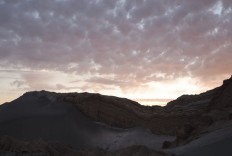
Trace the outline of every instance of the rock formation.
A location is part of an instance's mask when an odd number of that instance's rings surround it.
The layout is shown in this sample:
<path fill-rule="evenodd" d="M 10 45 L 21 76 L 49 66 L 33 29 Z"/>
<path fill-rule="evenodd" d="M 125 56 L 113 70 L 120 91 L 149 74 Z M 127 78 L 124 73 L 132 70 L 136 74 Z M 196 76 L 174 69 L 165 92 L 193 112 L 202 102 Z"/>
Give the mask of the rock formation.
<path fill-rule="evenodd" d="M 174 107 L 182 105 L 188 105 L 183 111 L 189 110 L 193 102 L 197 99 L 202 102 L 195 102 L 197 110 L 194 110 L 194 113 L 198 116 L 195 118 L 193 118 L 193 122 L 190 122 L 186 125 L 185 123 L 177 132 L 177 139 L 172 143 L 165 142 L 164 146 L 165 148 L 169 147 L 173 147 L 185 144 L 195 139 L 200 137 L 202 134 L 206 134 L 219 129 L 223 128 L 232 121 L 232 77 L 229 79 L 225 80 L 221 86 L 207 92 L 197 95 L 183 96 L 174 101 L 167 104 L 166 108 L 171 109 L 168 107 Z M 195 117 L 190 115 L 189 117 Z"/>

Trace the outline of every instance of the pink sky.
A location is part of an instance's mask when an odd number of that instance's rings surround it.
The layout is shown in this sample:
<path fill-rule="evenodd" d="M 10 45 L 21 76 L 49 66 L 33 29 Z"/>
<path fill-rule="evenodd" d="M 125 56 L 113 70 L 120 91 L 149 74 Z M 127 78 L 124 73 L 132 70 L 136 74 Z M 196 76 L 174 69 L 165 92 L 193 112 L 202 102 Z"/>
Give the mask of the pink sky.
<path fill-rule="evenodd" d="M 0 103 L 13 100 L 27 91 L 38 90 L 46 90 L 60 92 L 98 92 L 104 94 L 125 97 L 137 100 L 143 104 L 159 104 L 164 105 L 166 101 L 174 99 L 183 94 L 196 94 L 220 85 L 222 81 L 230 76 L 232 72 L 232 43 L 232 0 L 187 0 L 183 1 L 175 0 L 88 0 L 54 0 L 8 1 L 0 0 Z"/>

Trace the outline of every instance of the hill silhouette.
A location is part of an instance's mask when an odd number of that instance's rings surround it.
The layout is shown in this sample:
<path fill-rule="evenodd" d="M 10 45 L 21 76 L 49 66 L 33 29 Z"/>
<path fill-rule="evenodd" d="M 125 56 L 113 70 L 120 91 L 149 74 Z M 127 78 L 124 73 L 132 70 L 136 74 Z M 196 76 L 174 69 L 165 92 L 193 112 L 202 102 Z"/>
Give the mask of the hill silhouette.
<path fill-rule="evenodd" d="M 21 155 L 33 154 L 34 155 L 129 155 L 164 155 L 170 153 L 183 156 L 194 155 L 209 155 L 215 153 L 220 153 L 226 155 L 231 154 L 232 152 L 228 145 L 232 143 L 232 78 L 224 81 L 222 85 L 216 88 L 198 95 L 184 95 L 168 103 L 165 107 L 157 106 L 144 106 L 134 101 L 128 99 L 111 96 L 107 96 L 94 93 L 57 93 L 45 91 L 36 91 L 26 93 L 14 101 L 0 105 L 0 155 L 14 154 L 21 153 Z"/>

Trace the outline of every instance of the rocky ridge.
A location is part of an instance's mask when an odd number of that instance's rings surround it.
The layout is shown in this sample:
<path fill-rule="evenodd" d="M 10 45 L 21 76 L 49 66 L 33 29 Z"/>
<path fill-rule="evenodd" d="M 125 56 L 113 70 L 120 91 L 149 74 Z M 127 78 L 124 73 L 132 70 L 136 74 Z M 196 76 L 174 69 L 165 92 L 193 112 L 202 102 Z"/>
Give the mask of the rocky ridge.
<path fill-rule="evenodd" d="M 198 118 L 195 119 L 195 124 L 191 122 L 190 122 L 186 124 L 181 128 L 177 131 L 177 138 L 174 142 L 170 143 L 166 142 L 164 143 L 164 147 L 173 147 L 178 146 L 189 143 L 191 141 L 201 137 L 201 136 L 219 129 L 226 127 L 232 123 L 232 75 L 230 79 L 224 80 L 222 85 L 212 90 L 195 97 L 197 98 L 206 97 L 204 96 L 208 94 L 207 98 L 211 97 L 210 98 L 210 100 L 202 105 L 202 102 L 200 105 L 199 109 L 197 114 Z M 178 100 L 173 102 L 175 103 L 179 100 L 177 99 Z M 169 105 L 165 106 L 169 108 Z M 195 98 L 194 95 L 193 98 Z"/>
<path fill-rule="evenodd" d="M 232 77 L 227 80 L 224 80 L 222 86 L 216 88 L 197 95 L 184 95 L 168 103 L 165 107 L 155 106 L 144 106 L 140 105 L 136 102 L 126 99 L 109 96 L 105 96 L 98 94 L 82 93 L 79 94 L 73 93 L 60 96 L 62 100 L 72 103 L 86 115 L 93 120 L 115 126 L 125 128 L 139 126 L 151 129 L 152 132 L 158 134 L 163 134 L 176 135 L 177 139 L 173 145 L 176 146 L 186 143 L 197 137 L 200 133 L 204 133 L 206 128 L 218 121 L 230 120 L 232 117 L 232 108 L 231 110 L 232 102 Z M 81 95 L 85 94 L 85 96 Z"/>
<path fill-rule="evenodd" d="M 219 90 L 219 88 L 197 95 L 184 95 L 180 97 L 175 100 L 170 102 L 164 107 L 158 106 L 143 106 L 136 102 L 132 101 L 128 99 L 115 97 L 111 96 L 106 96 L 98 94 L 88 93 L 74 93 L 60 94 L 59 97 L 60 100 L 74 104 L 77 108 L 92 120 L 99 122 L 102 122 L 109 125 L 124 128 L 129 128 L 138 126 L 150 129 L 153 133 L 159 134 L 163 134 L 176 135 L 180 129 L 190 123 L 193 125 L 197 125 L 199 120 L 205 122 L 209 122 L 207 118 L 201 116 L 200 114 L 207 110 L 208 105 L 211 100 L 214 96 Z"/>

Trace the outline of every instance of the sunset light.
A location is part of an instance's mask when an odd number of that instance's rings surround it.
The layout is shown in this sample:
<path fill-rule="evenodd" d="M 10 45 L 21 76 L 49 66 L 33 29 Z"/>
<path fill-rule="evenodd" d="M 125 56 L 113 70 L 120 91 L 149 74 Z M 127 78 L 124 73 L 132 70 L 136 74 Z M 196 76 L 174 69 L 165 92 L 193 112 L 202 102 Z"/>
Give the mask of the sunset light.
<path fill-rule="evenodd" d="M 174 99 L 183 94 L 197 94 L 221 84 L 221 80 L 230 77 L 232 64 L 231 41 L 232 10 L 230 1 L 187 1 L 181 2 L 173 0 L 161 1 L 146 0 L 142 1 L 121 0 L 117 1 L 94 0 L 86 1 L 61 0 L 43 1 L 9 1 L 0 0 L 0 93 L 0 103 L 10 101 L 28 91 L 39 90 L 45 90 L 59 92 L 93 92 L 129 98 L 134 99 L 143 104 L 159 104 L 163 105 L 170 100 Z"/>

